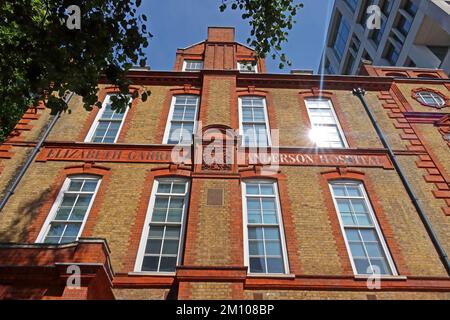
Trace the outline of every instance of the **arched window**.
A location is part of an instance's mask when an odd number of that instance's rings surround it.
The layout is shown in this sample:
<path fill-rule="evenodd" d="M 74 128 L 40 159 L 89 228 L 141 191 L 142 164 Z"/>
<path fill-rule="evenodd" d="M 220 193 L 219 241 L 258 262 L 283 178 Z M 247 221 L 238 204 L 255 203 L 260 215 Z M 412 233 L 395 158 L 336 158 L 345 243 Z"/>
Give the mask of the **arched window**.
<path fill-rule="evenodd" d="M 243 203 L 244 238 L 246 241 L 244 251 L 249 273 L 266 274 L 283 274 L 289 272 L 281 211 L 279 200 L 277 183 L 270 180 L 246 180 L 242 182 Z"/>
<path fill-rule="evenodd" d="M 195 95 L 177 95 L 172 98 L 172 100 L 163 140 L 163 143 L 170 144 L 192 144 L 192 136 L 196 129 L 197 123 L 198 113 L 199 97 Z"/>
<path fill-rule="evenodd" d="M 329 184 L 330 188 L 349 255 L 354 273 L 363 275 L 368 274 L 397 275 L 396 270 L 392 259 L 382 234 L 373 210 L 362 182 L 353 180 L 336 180 Z"/>
<path fill-rule="evenodd" d="M 176 267 L 180 262 L 182 243 L 184 236 L 185 221 L 189 198 L 189 180 L 182 178 L 162 178 L 155 180 L 148 208 L 142 236 L 134 271 L 141 272 L 168 272 L 172 273 L 176 271 Z"/>
<path fill-rule="evenodd" d="M 58 244 L 76 241 L 82 232 L 93 203 L 101 181 L 99 177 L 91 175 L 77 175 L 66 178 L 61 189 L 41 230 L 36 242 L 51 243 Z"/>

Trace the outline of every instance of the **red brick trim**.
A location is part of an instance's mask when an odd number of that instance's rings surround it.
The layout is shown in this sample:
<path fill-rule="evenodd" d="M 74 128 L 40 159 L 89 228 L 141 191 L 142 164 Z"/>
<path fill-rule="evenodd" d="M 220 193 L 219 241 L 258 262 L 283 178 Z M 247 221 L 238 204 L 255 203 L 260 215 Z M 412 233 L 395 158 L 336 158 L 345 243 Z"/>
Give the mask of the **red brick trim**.
<path fill-rule="evenodd" d="M 435 184 L 438 190 L 448 187 L 442 184 L 442 180 L 450 184 L 450 178 L 446 176 L 445 171 L 429 147 L 423 142 L 425 141 L 416 125 L 409 121 L 405 114 L 413 109 L 412 108 L 396 84 L 393 84 L 390 91 L 382 91 L 378 97 L 382 102 L 383 108 L 390 111 L 388 115 L 394 123 L 394 125 L 400 132 L 400 137 L 405 143 L 406 148 L 412 152 L 422 152 L 423 154 L 418 156 L 420 160 L 416 161 L 417 167 L 427 170 L 427 174 L 423 176 L 426 182 Z M 446 206 L 442 207 L 443 214 L 450 216 L 450 197 L 437 198 L 435 192 L 434 195 L 437 199 L 442 199 L 446 201 Z"/>
<path fill-rule="evenodd" d="M 298 276 L 294 279 L 288 279 L 246 278 L 244 286 L 244 290 L 293 290 L 348 291 L 367 291 L 367 279 L 355 279 L 354 276 Z M 405 279 L 381 279 L 381 289 L 373 289 L 374 293 L 379 292 L 447 292 L 450 290 L 450 283 L 449 278 L 425 277 L 415 277 L 409 276 Z"/>
<path fill-rule="evenodd" d="M 0 145 L 0 159 L 11 159 L 14 154 L 15 153 L 11 152 L 12 146 L 13 145 L 1 144 Z"/>
<path fill-rule="evenodd" d="M 240 180 L 236 179 L 229 182 L 231 184 L 230 189 L 230 222 L 229 231 L 231 262 L 233 265 L 244 266 L 244 256 L 243 252 L 244 244 L 242 228 L 243 228 L 242 203 L 242 192 L 241 187 Z"/>
<path fill-rule="evenodd" d="M 198 241 L 197 240 L 198 233 L 199 215 L 200 208 L 201 204 L 200 197 L 204 182 L 202 179 L 197 179 L 193 178 L 191 183 L 190 198 L 188 211 L 186 220 L 185 233 L 185 245 L 183 253 L 184 253 L 182 265 L 195 265 L 197 258 L 196 254 Z M 183 287 L 180 283 L 179 292 L 183 292 Z"/>
<path fill-rule="evenodd" d="M 167 123 L 172 102 L 173 97 L 177 95 L 189 94 L 190 95 L 197 95 L 199 98 L 199 107 L 198 114 L 200 117 L 201 109 L 201 90 L 197 88 L 193 88 L 190 84 L 184 84 L 184 86 L 170 89 L 167 93 L 164 102 L 163 106 L 162 111 L 155 136 L 156 141 L 162 143 Z"/>
<path fill-rule="evenodd" d="M 409 68 L 407 69 L 403 68 L 375 66 L 364 64 L 362 68 L 361 74 L 368 75 L 374 77 L 396 77 L 415 78 L 415 80 L 419 80 L 416 78 L 448 79 L 447 74 L 442 70 L 431 69 L 415 68 Z M 397 78 L 396 81 L 400 81 Z"/>
<path fill-rule="evenodd" d="M 111 170 L 108 167 L 98 166 L 92 163 L 87 163 L 79 166 L 70 166 L 63 169 L 60 172 L 50 188 L 49 193 L 43 201 L 43 203 L 39 211 L 27 231 L 27 237 L 26 242 L 35 242 L 44 223 L 57 197 L 66 178 L 72 175 L 81 174 L 85 174 L 96 175 L 102 177 L 102 182 L 98 190 L 87 219 L 84 230 L 82 232 L 81 236 L 89 236 L 97 219 L 99 211 L 103 202 L 105 193 L 108 188 Z"/>
<path fill-rule="evenodd" d="M 333 108 L 338 120 L 341 127 L 349 148 L 357 148 L 356 144 L 353 138 L 353 133 L 350 129 L 348 122 L 343 113 L 342 108 L 339 102 L 335 93 L 333 92 L 320 90 L 319 88 L 313 88 L 310 90 L 300 91 L 298 100 L 300 107 L 305 111 L 301 114 L 305 114 L 305 121 L 311 129 L 311 124 L 310 120 L 308 116 L 305 100 L 309 98 L 323 98 L 331 100 Z"/>
<path fill-rule="evenodd" d="M 323 188 L 330 220 L 338 249 L 338 251 L 344 271 L 344 274 L 353 273 L 349 259 L 349 255 L 345 245 L 344 235 L 342 235 L 340 224 L 338 218 L 338 213 L 334 205 L 332 195 L 328 185 L 330 181 L 337 180 L 353 180 L 360 181 L 364 186 L 367 192 L 368 199 L 371 205 L 386 243 L 388 247 L 397 270 L 400 275 L 408 275 L 409 273 L 402 253 L 386 216 L 385 211 L 378 199 L 377 195 L 369 178 L 362 172 L 345 168 L 337 168 L 336 170 L 326 171 L 321 173 L 321 184 Z M 335 236 L 338 231 L 340 236 Z"/>
<path fill-rule="evenodd" d="M 33 106 L 29 107 L 22 117 L 11 132 L 9 134 L 5 141 L 6 142 L 20 142 L 25 140 L 23 136 L 25 132 L 29 131 L 33 128 L 33 124 L 32 124 L 34 120 L 38 120 L 46 109 L 44 103 L 40 102 L 38 106 Z"/>
<path fill-rule="evenodd" d="M 440 129 L 438 129 L 442 136 L 444 140 L 450 148 L 450 115 L 446 115 L 435 124 Z"/>
<path fill-rule="evenodd" d="M 120 272 L 127 273 L 133 271 L 135 265 L 145 220 L 147 215 L 148 207 L 155 179 L 162 177 L 183 177 L 190 178 L 192 173 L 188 167 L 178 166 L 173 164 L 168 166 L 155 168 L 148 170 L 145 179 L 144 184 L 137 207 L 134 221 L 130 231 L 127 244 L 127 253 L 120 268 Z M 189 213 L 185 221 L 188 221 Z"/>
<path fill-rule="evenodd" d="M 437 109 L 441 109 L 446 107 L 450 107 L 450 97 L 437 90 L 431 88 L 423 87 L 418 87 L 420 88 L 416 88 L 411 91 L 411 97 L 417 101 L 422 105 L 428 107 Z M 436 106 L 431 106 L 423 102 L 418 96 L 419 91 L 420 92 L 431 92 L 436 94 L 441 97 L 444 101 L 445 103 L 444 105 L 440 107 Z"/>

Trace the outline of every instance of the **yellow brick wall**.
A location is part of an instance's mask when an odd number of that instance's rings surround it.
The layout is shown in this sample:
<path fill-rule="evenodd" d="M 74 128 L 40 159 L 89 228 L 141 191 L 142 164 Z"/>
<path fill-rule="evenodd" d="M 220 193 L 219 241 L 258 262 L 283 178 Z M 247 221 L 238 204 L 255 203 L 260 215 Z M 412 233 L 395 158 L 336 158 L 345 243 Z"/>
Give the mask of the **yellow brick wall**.
<path fill-rule="evenodd" d="M 61 114 L 61 118 L 58 120 L 53 129 L 48 137 L 47 141 L 62 141 L 82 142 L 83 139 L 80 141 L 79 136 L 81 132 L 83 127 L 87 120 L 89 116 L 90 112 L 84 109 L 82 100 L 82 96 L 74 95 L 69 103 L 69 108 L 70 112 L 68 111 Z"/>
<path fill-rule="evenodd" d="M 147 174 L 147 171 L 155 165 L 137 164 L 107 164 L 111 169 L 111 174 L 108 189 L 104 195 L 103 202 L 93 232 L 92 237 L 106 238 L 111 250 L 111 260 L 114 270 L 122 270 L 122 265 L 128 252 L 127 244 L 131 234 L 131 229 L 135 220 L 136 212 L 144 185 L 144 180 Z"/>
<path fill-rule="evenodd" d="M 335 93 L 349 130 L 346 136 L 350 137 L 355 143 L 357 148 L 382 148 L 382 144 L 370 122 L 369 118 L 364 109 L 359 99 L 355 96 L 354 96 L 350 90 L 341 90 L 339 91 L 331 91 Z M 368 92 L 367 97 L 368 101 L 370 102 L 375 93 Z"/>
<path fill-rule="evenodd" d="M 444 200 L 435 198 L 432 191 L 437 189 L 434 184 L 425 182 L 423 175 L 427 174 L 426 169 L 417 169 L 415 161 L 419 160 L 415 157 L 409 157 L 403 156 L 398 158 L 400 164 L 404 170 L 404 172 L 413 188 L 414 191 L 431 222 L 434 229 L 447 253 L 450 253 L 450 221 L 449 217 L 445 215 L 441 208 L 445 206 Z"/>
<path fill-rule="evenodd" d="M 331 227 L 327 209 L 324 204 L 327 197 L 330 197 L 329 191 L 324 189 L 317 183 L 321 172 L 325 172 L 328 168 L 300 168 L 291 167 L 282 169 L 287 176 L 288 192 L 291 204 L 299 250 L 297 254 L 300 260 L 302 272 L 306 274 L 339 274 L 343 273 Z M 370 168 L 364 169 L 359 168 L 373 184 L 374 190 L 406 262 L 407 267 L 410 273 L 416 275 L 445 276 L 446 274 L 418 216 L 401 183 L 394 171 Z"/>
<path fill-rule="evenodd" d="M 268 291 L 258 290 L 245 290 L 245 299 L 254 300 L 254 293 L 262 294 L 264 300 L 367 300 L 369 295 L 375 295 L 378 300 L 415 300 L 419 299 L 430 300 L 446 300 L 450 299 L 450 293 L 446 292 L 386 292 L 364 291 L 308 291 L 300 290 L 296 291 L 292 290 L 272 290 Z"/>
<path fill-rule="evenodd" d="M 274 110 L 276 122 L 276 127 L 279 131 L 280 145 L 285 146 L 298 146 L 313 147 L 314 145 L 311 141 L 308 136 L 310 129 L 309 124 L 304 121 L 308 118 L 307 111 L 300 107 L 299 102 L 299 90 L 287 89 L 270 89 L 269 92 L 272 96 L 273 100 L 272 110 Z M 275 129 L 272 123 L 272 129 Z"/>
<path fill-rule="evenodd" d="M 231 126 L 230 119 L 230 108 L 236 106 L 237 104 L 230 106 L 232 91 L 234 88 L 234 78 L 219 78 L 205 77 L 204 88 L 206 91 L 207 101 L 200 102 L 206 106 L 206 118 L 204 121 L 203 126 L 214 124 L 222 124 Z"/>
<path fill-rule="evenodd" d="M 196 226 L 196 230 L 195 241 L 196 245 L 195 252 L 195 265 L 222 266 L 231 264 L 231 253 L 229 234 L 231 225 L 230 216 L 231 208 L 234 204 L 230 200 L 230 185 L 233 181 L 224 179 L 210 180 L 201 180 L 201 190 L 199 196 L 198 224 Z M 218 205 L 207 205 L 207 190 L 211 188 L 218 189 L 223 189 L 224 201 L 222 206 Z"/>
<path fill-rule="evenodd" d="M 14 194 L 10 199 L 0 216 L 0 242 L 25 242 L 29 225 L 35 221 L 41 207 L 48 198 L 52 191 L 52 186 L 61 171 L 64 167 L 75 163 L 59 162 L 49 162 L 45 163 L 34 163 L 29 169 L 27 173 L 23 178 Z"/>
<path fill-rule="evenodd" d="M 169 290 L 167 289 L 113 289 L 114 295 L 117 300 L 164 300 Z"/>
<path fill-rule="evenodd" d="M 165 86 L 149 86 L 148 88 L 152 93 L 145 103 L 139 100 L 137 104 L 133 107 L 137 109 L 129 111 L 124 123 L 128 126 L 128 131 L 125 136 L 124 143 L 151 144 L 158 144 L 162 142 L 157 139 L 157 133 L 161 117 L 166 116 L 162 114 L 165 105 L 168 92 L 173 87 Z M 71 112 L 62 113 L 61 119 L 57 122 L 48 139 L 50 141 L 75 141 L 82 142 L 85 137 L 79 138 L 89 118 L 90 112 L 84 109 L 81 97 L 75 95 L 69 105 Z M 100 86 L 102 89 L 104 86 Z"/>
<path fill-rule="evenodd" d="M 435 155 L 440 164 L 444 168 L 446 176 L 450 177 L 450 148 L 447 141 L 446 141 L 440 132 L 438 127 L 431 124 L 417 124 L 416 127 L 418 130 L 418 132 L 424 140 L 423 143 L 430 148 L 431 152 Z"/>
<path fill-rule="evenodd" d="M 0 197 L 3 197 L 9 184 L 18 172 L 19 168 L 23 163 L 26 159 L 27 155 L 33 150 L 29 147 L 17 147 L 10 150 L 13 154 L 12 159 L 1 159 L 1 165 L 4 167 L 0 174 Z"/>
<path fill-rule="evenodd" d="M 388 115 L 391 111 L 388 109 L 383 108 L 384 101 L 380 101 L 378 98 L 379 92 L 367 92 L 365 97 L 369 107 L 373 113 L 376 120 L 378 124 L 382 129 L 384 135 L 393 150 L 406 150 L 408 145 L 409 145 L 409 141 L 402 140 L 400 136 L 401 130 L 395 128 L 394 124 L 396 121 L 395 119 L 391 119 Z M 366 125 L 368 127 L 372 127 L 368 118 Z M 364 113 L 364 109 L 360 105 L 360 110 Z M 376 133 L 374 132 L 370 134 L 376 135 Z M 379 147 L 382 147 L 381 143 Z M 371 147 L 370 145 L 366 147 Z"/>
<path fill-rule="evenodd" d="M 232 295 L 232 289 L 230 283 L 208 282 L 191 282 L 190 285 L 190 299 L 195 300 L 200 300 L 204 299 L 211 300 L 222 300 L 231 299 Z"/>
<path fill-rule="evenodd" d="M 120 270 L 127 251 L 127 245 L 131 232 L 144 183 L 147 171 L 155 165 L 135 164 L 117 164 L 111 163 L 105 165 L 111 169 L 110 180 L 102 202 L 99 211 L 93 230 L 92 237 L 106 238 L 111 250 L 111 259 L 114 270 Z M 49 197 L 53 185 L 65 167 L 80 163 L 62 162 L 49 162 L 43 163 L 34 163 L 26 174 L 0 216 L 0 242 L 25 242 L 27 237 L 27 227 L 36 219 L 41 207 Z"/>
<path fill-rule="evenodd" d="M 268 92 L 272 94 L 277 127 L 280 131 L 280 145 L 285 146 L 291 146 L 310 147 L 314 146 L 309 137 L 310 127 L 308 115 L 306 108 L 300 106 L 299 101 L 299 92 L 302 90 L 292 89 L 269 89 Z M 344 122 L 348 127 L 345 133 L 347 140 L 353 140 L 356 148 L 366 148 L 383 147 L 374 130 L 369 124 L 369 118 L 365 113 L 359 100 L 349 91 L 337 91 L 330 91 L 335 93 L 343 119 L 339 119 L 345 132 Z M 360 110 L 360 112 L 355 112 L 355 110 Z"/>
<path fill-rule="evenodd" d="M 167 116 L 163 111 L 169 91 L 172 87 L 160 86 L 150 86 L 151 95 L 146 102 L 139 101 L 135 108 L 134 114 L 129 113 L 126 120 L 129 124 L 129 129 L 125 136 L 124 141 L 126 143 L 153 144 L 161 144 L 162 140 L 157 138 L 158 131 L 161 118 L 166 118 Z M 161 129 L 164 130 L 165 126 Z"/>
<path fill-rule="evenodd" d="M 439 109 L 431 107 L 424 106 L 412 97 L 412 90 L 419 88 L 428 88 L 433 89 L 439 91 L 443 94 L 448 97 L 450 93 L 448 89 L 444 85 L 440 84 L 435 84 L 429 83 L 425 84 L 403 83 L 398 83 L 397 85 L 402 92 L 408 102 L 412 106 L 413 111 L 418 112 L 449 112 L 444 109 Z"/>

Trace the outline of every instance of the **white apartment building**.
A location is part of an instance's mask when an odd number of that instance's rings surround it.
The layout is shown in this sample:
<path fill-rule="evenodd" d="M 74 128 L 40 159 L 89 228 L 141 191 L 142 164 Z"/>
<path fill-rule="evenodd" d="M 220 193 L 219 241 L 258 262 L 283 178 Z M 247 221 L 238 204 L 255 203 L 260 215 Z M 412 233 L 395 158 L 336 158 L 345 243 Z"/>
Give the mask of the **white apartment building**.
<path fill-rule="evenodd" d="M 450 1 L 440 0 L 335 0 L 333 11 L 327 37 L 327 43 L 319 71 L 329 74 L 358 74 L 362 61 L 367 60 L 378 66 L 389 66 L 435 68 L 442 69 L 450 75 Z M 381 24 L 379 29 L 369 29 L 366 24 L 368 17 L 367 8 L 371 5 L 378 5 L 381 10 Z"/>

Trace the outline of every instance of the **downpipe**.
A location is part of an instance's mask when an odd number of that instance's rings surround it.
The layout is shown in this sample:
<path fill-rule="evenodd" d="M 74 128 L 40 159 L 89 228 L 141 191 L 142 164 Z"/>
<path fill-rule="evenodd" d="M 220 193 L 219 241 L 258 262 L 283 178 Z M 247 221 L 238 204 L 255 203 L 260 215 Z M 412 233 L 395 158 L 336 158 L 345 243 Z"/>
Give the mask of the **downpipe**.
<path fill-rule="evenodd" d="M 7 189 L 5 195 L 2 199 L 0 203 L 0 214 L 4 208 L 12 195 L 13 195 L 18 185 L 38 153 L 43 144 L 56 123 L 61 115 L 61 111 L 58 112 L 53 118 L 43 134 L 40 138 L 36 145 L 29 156 L 27 158 L 24 164 L 21 168 L 19 172 Z M 64 99 L 66 104 L 67 105 L 73 97 L 74 93 L 70 92 L 66 98 Z"/>
<path fill-rule="evenodd" d="M 387 149 L 389 157 L 403 184 L 414 206 L 417 211 L 422 222 L 447 272 L 450 276 L 450 261 L 447 254 L 434 230 L 426 212 L 422 207 L 408 180 L 399 164 L 393 151 L 386 139 L 372 112 L 369 107 L 365 98 L 365 90 L 361 88 L 353 88 L 353 93 L 361 102 L 385 149 Z"/>

